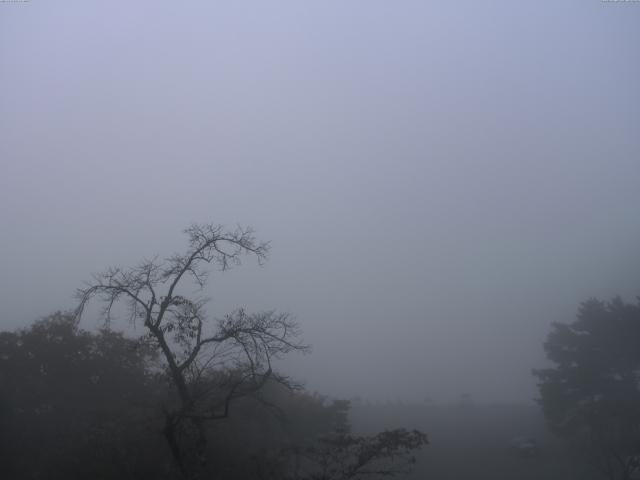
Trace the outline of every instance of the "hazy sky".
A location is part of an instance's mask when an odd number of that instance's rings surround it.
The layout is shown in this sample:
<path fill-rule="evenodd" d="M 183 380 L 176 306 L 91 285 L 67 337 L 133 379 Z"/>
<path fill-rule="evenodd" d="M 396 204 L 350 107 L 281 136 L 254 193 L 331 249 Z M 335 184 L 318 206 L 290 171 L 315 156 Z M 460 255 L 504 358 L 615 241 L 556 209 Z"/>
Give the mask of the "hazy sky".
<path fill-rule="evenodd" d="M 72 308 L 75 287 L 108 265 L 129 265 L 148 255 L 169 254 L 184 247 L 181 230 L 193 221 L 253 225 L 262 239 L 273 241 L 271 259 L 263 269 L 253 262 L 213 280 L 211 314 L 219 316 L 234 308 L 287 310 L 298 316 L 313 354 L 286 362 L 283 368 L 323 393 L 346 397 L 358 394 L 374 400 L 454 400 L 465 391 L 481 401 L 530 401 L 536 394 L 531 368 L 544 365 L 542 343 L 552 321 L 571 321 L 578 303 L 590 296 L 609 297 L 618 293 L 631 302 L 640 290 L 640 3 L 596 1 L 465 1 L 117 2 L 32 0 L 26 3 L 0 3 L 0 328 L 16 328 L 55 310 Z"/>

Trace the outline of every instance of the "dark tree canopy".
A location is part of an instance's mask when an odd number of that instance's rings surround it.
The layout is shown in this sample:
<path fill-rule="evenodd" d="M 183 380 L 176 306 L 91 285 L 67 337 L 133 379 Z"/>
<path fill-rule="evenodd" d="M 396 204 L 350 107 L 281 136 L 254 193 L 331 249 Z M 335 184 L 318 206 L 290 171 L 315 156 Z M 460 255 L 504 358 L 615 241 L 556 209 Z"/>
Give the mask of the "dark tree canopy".
<path fill-rule="evenodd" d="M 18 332 L 0 332 L 0 461 L 2 477 L 14 480 L 43 478 L 50 479 L 89 478 L 102 480 L 141 479 L 169 480 L 182 478 L 161 435 L 165 422 L 163 407 L 173 392 L 166 376 L 158 367 L 156 350 L 113 331 L 104 329 L 92 333 L 79 329 L 72 314 L 55 313 Z M 220 422 L 206 425 L 208 436 L 207 453 L 216 460 L 209 468 L 210 478 L 241 479 L 254 478 L 266 480 L 331 478 L 335 479 L 360 478 L 373 467 L 386 475 L 406 470 L 413 461 L 409 451 L 423 444 L 421 434 L 393 430 L 369 437 L 356 436 L 349 433 L 349 401 L 329 401 L 322 396 L 289 389 L 280 382 L 269 378 L 262 387 L 259 399 L 249 395 L 236 399 L 232 415 Z M 206 376 L 216 377 L 212 369 Z"/>
<path fill-rule="evenodd" d="M 582 449 L 592 463 L 608 478 L 626 480 L 637 470 L 640 451 L 640 304 L 626 304 L 618 297 L 609 302 L 590 299 L 580 306 L 576 320 L 570 324 L 555 323 L 544 345 L 547 356 L 553 363 L 555 367 L 533 371 L 539 380 L 540 400 L 546 419 L 554 432 L 569 439 Z"/>
<path fill-rule="evenodd" d="M 161 434 L 165 422 L 162 406 L 171 394 L 165 376 L 158 367 L 156 350 L 111 330 L 104 329 L 94 332 L 80 330 L 71 314 L 55 313 L 20 331 L 0 333 L 0 454 L 2 478 L 19 479 L 47 478 L 52 480 L 73 478 L 118 479 L 175 479 L 181 476 L 174 466 L 169 449 Z M 269 379 L 262 388 L 260 402 L 249 396 L 237 399 L 232 416 L 214 427 L 208 447 L 217 460 L 211 471 L 228 479 L 261 478 L 282 478 L 289 473 L 291 452 L 298 447 L 311 445 L 318 436 L 330 434 L 334 430 L 348 428 L 347 418 L 348 402 L 327 402 L 322 397 L 288 389 L 279 382 Z"/>
<path fill-rule="evenodd" d="M 107 330 L 91 333 L 78 329 L 72 315 L 56 313 L 21 331 L 0 333 L 0 454 L 6 455 L 2 460 L 2 478 L 132 478 L 163 478 L 170 473 L 171 463 L 150 460 L 152 456 L 166 456 L 168 452 L 152 428 L 159 429 L 157 404 L 163 384 L 153 370 L 155 352 L 120 334 Z"/>

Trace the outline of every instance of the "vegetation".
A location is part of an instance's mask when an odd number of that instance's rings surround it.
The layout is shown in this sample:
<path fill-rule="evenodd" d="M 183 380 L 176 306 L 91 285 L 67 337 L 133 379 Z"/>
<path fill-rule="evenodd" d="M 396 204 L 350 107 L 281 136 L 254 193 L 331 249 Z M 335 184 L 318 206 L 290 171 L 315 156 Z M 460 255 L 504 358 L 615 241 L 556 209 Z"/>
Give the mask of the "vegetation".
<path fill-rule="evenodd" d="M 251 229 L 226 230 L 220 225 L 192 225 L 185 232 L 188 236 L 188 247 L 186 253 L 173 255 L 162 261 L 155 257 L 132 268 L 108 268 L 76 293 L 80 302 L 77 313 L 79 319 L 90 299 L 98 296 L 104 303 L 104 320 L 109 323 L 113 306 L 122 301 L 127 305 L 131 322 L 141 322 L 147 332 L 145 340 L 163 359 L 167 376 L 175 392 L 175 400 L 167 404 L 163 432 L 177 466 L 186 478 L 198 478 L 208 470 L 209 457 L 207 453 L 208 433 L 205 422 L 227 418 L 233 401 L 239 398 L 258 394 L 269 379 L 292 387 L 289 379 L 272 371 L 272 360 L 292 351 L 305 351 L 309 347 L 297 341 L 299 330 L 295 321 L 287 314 L 268 312 L 249 314 L 239 310 L 214 323 L 207 316 L 205 309 L 208 299 L 195 296 L 188 297 L 183 291 L 195 285 L 201 289 L 206 285 L 209 273 L 205 266 L 214 262 L 223 271 L 240 264 L 242 255 L 252 254 L 260 262 L 266 260 L 269 244 L 256 241 Z"/>
<path fill-rule="evenodd" d="M 539 380 L 540 400 L 546 419 L 554 432 L 567 439 L 605 476 L 611 480 L 628 480 L 640 469 L 640 305 L 625 304 L 619 297 L 607 303 L 592 298 L 580 306 L 576 320 L 570 324 L 555 323 L 544 346 L 548 358 L 554 363 L 554 367 L 533 371 Z"/>
<path fill-rule="evenodd" d="M 428 443 L 425 435 L 419 431 L 392 430 L 365 437 L 351 434 L 347 417 L 349 402 L 327 400 L 306 393 L 293 380 L 273 370 L 272 361 L 290 352 L 309 350 L 299 339 L 299 327 L 290 315 L 273 311 L 250 314 L 241 309 L 218 320 L 209 319 L 204 309 L 208 299 L 184 293 L 207 284 L 207 264 L 216 263 L 222 271 L 240 263 L 241 255 L 252 254 L 261 262 L 266 258 L 269 244 L 256 242 L 251 229 L 226 230 L 215 225 L 194 225 L 186 230 L 189 240 L 188 250 L 159 262 L 157 256 L 129 269 L 110 268 L 78 291 L 79 307 L 73 314 L 57 313 L 22 331 L 0 334 L 0 368 L 2 445 L 11 478 L 181 478 L 348 479 L 402 473 L 413 463 L 412 451 Z M 132 339 L 110 330 L 112 310 L 124 301 L 130 322 L 143 324 L 146 334 Z M 85 332 L 77 326 L 88 302 L 95 297 L 103 301 L 103 327 L 96 333 Z"/>
<path fill-rule="evenodd" d="M 3 478 L 18 479 L 28 478 L 171 479 L 185 476 L 170 454 L 171 445 L 162 438 L 167 406 L 171 404 L 173 394 L 154 348 L 106 329 L 91 333 L 79 329 L 73 315 L 56 313 L 21 331 L 0 333 L 0 450 L 3 454 Z M 263 384 L 260 400 L 250 396 L 237 399 L 232 416 L 207 427 L 208 444 L 204 455 L 214 458 L 205 471 L 208 478 L 243 479 L 335 479 L 360 478 L 372 468 L 384 475 L 405 471 L 412 462 L 410 451 L 427 443 L 422 433 L 393 430 L 367 436 L 351 435 L 348 420 L 349 401 L 329 401 L 321 396 L 287 389 L 278 381 L 268 380 Z"/>
<path fill-rule="evenodd" d="M 195 225 L 187 229 L 188 249 L 161 261 L 155 257 L 129 269 L 109 268 L 78 291 L 79 307 L 74 313 L 55 313 L 18 332 L 0 332 L 0 451 L 3 476 L 12 479 L 180 479 L 346 480 L 410 474 L 416 461 L 415 452 L 428 443 L 426 435 L 413 427 L 417 425 L 436 432 L 440 445 L 422 454 L 423 464 L 414 477 L 461 478 L 480 468 L 483 478 L 591 478 L 571 455 L 548 437 L 537 420 L 521 423 L 532 412 L 503 407 L 494 411 L 476 405 L 464 394 L 459 405 L 445 408 L 436 405 L 371 407 L 360 400 L 354 413 L 348 401 L 332 400 L 304 391 L 300 385 L 273 369 L 273 360 L 289 353 L 309 351 L 295 320 L 288 313 L 235 311 L 216 321 L 205 314 L 206 298 L 185 293 L 202 290 L 208 280 L 207 264 L 217 264 L 222 271 L 239 264 L 242 255 L 254 255 L 260 263 L 266 259 L 269 244 L 257 242 L 250 229 L 227 230 L 215 225 Z M 533 371 L 539 381 L 540 401 L 547 426 L 609 480 L 630 480 L 640 474 L 640 307 L 616 298 L 607 303 L 592 299 L 582 304 L 572 324 L 555 323 L 543 347 L 553 367 Z M 130 321 L 143 325 L 145 334 L 133 339 L 111 329 L 112 310 L 123 301 Z M 103 301 L 101 328 L 91 332 L 80 329 L 79 321 L 93 297 Z M 514 439 L 526 438 L 534 447 L 523 456 L 513 449 Z M 396 420 L 387 423 L 387 413 Z"/>
<path fill-rule="evenodd" d="M 163 388 L 162 380 L 151 368 L 156 352 L 120 334 L 104 329 L 94 334 L 78 330 L 72 316 L 56 313 L 21 331 L 0 333 L 0 450 L 4 455 L 2 461 L 4 478 L 164 478 L 170 466 L 158 460 L 164 458 L 164 443 L 154 432 L 158 430 L 156 403 Z"/>

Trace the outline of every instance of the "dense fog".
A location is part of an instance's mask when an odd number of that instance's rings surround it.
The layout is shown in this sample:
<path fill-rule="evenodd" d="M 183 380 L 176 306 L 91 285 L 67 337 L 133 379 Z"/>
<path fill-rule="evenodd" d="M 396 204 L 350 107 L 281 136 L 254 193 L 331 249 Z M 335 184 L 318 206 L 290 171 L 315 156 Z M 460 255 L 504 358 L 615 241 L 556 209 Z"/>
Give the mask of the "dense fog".
<path fill-rule="evenodd" d="M 573 323 L 580 304 L 592 297 L 634 303 L 640 287 L 640 3 L 607 1 L 307 2 L 105 2 L 28 0 L 0 2 L 0 248 L 0 331 L 13 332 L 57 311 L 72 312 L 78 305 L 75 291 L 110 266 L 127 268 L 189 251 L 187 227 L 211 224 L 254 229 L 256 242 L 271 242 L 264 262 L 250 254 L 226 272 L 211 264 L 209 282 L 201 293 L 191 278 L 180 295 L 207 296 L 206 315 L 211 322 L 237 310 L 286 312 L 299 326 L 308 352 L 291 352 L 274 361 L 274 368 L 328 399 L 352 399 L 352 425 L 364 432 L 401 426 L 423 430 L 431 439 L 416 478 L 461 478 L 471 473 L 443 473 L 447 447 L 433 439 L 433 431 L 468 436 L 483 430 L 501 446 L 525 429 L 555 445 L 559 471 L 587 475 L 559 453 L 564 447 L 545 427 L 535 369 L 551 367 L 555 359 L 542 347 L 555 322 Z M 143 321 L 128 321 L 127 305 L 117 304 L 110 327 L 134 340 L 147 333 Z M 77 329 L 95 333 L 103 324 L 100 298 L 88 303 Z M 492 417 L 515 426 L 508 432 L 483 426 L 467 431 L 471 423 Z"/>

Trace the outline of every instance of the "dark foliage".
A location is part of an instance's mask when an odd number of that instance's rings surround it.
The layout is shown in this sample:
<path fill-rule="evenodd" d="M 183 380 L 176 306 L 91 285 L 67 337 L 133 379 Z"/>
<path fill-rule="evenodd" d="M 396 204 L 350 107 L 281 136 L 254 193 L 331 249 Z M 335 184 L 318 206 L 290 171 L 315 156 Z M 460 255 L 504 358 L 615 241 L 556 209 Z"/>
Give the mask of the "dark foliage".
<path fill-rule="evenodd" d="M 93 334 L 78 329 L 71 315 L 56 313 L 38 322 L 29 328 L 15 333 L 0 332 L 0 437 L 4 478 L 151 478 L 163 478 L 170 474 L 170 464 L 151 460 L 160 452 L 159 459 L 167 456 L 166 448 L 157 435 L 159 429 L 157 404 L 161 383 L 150 367 L 153 363 L 155 353 L 118 333 L 106 330 Z"/>
<path fill-rule="evenodd" d="M 302 452 L 302 461 L 291 478 L 305 478 L 311 480 L 342 480 L 367 478 L 379 476 L 393 476 L 409 472 L 411 467 L 415 462 L 415 458 L 412 453 L 428 443 L 426 435 L 416 430 L 395 429 L 386 431 L 370 436 L 354 435 L 346 431 L 337 431 L 324 436 L 313 446 Z"/>
<path fill-rule="evenodd" d="M 607 303 L 592 299 L 580 305 L 576 321 L 570 324 L 555 323 L 544 346 L 548 358 L 556 365 L 552 368 L 533 371 L 539 380 L 540 400 L 546 418 L 553 431 L 572 442 L 604 476 L 612 480 L 617 479 L 627 480 L 637 471 L 640 451 L 640 305 L 625 304 L 619 297 Z"/>
<path fill-rule="evenodd" d="M 13 479 L 172 479 L 181 477 L 162 434 L 166 418 L 166 407 L 175 393 L 158 361 L 156 349 L 107 329 L 92 333 L 79 329 L 72 315 L 56 313 L 21 331 L 0 333 L 0 451 L 2 455 L 2 478 Z M 288 388 L 278 381 L 268 380 L 257 394 L 236 399 L 233 415 L 207 426 L 208 441 L 206 454 L 211 460 L 206 473 L 213 479 L 358 478 L 351 476 L 317 477 L 317 468 L 300 469 L 302 459 L 329 457 L 343 466 L 348 462 L 366 460 L 367 466 L 394 456 L 393 468 L 410 466 L 409 449 L 420 447 L 418 432 L 384 432 L 378 436 L 360 437 L 349 435 L 348 413 L 349 401 L 329 401 L 322 396 Z M 230 374 L 209 370 L 202 377 L 201 386 L 206 387 L 210 381 L 217 389 L 221 378 Z M 194 437 L 186 435 L 181 446 L 188 450 Z"/>

